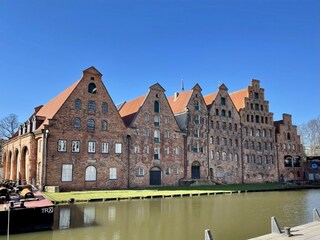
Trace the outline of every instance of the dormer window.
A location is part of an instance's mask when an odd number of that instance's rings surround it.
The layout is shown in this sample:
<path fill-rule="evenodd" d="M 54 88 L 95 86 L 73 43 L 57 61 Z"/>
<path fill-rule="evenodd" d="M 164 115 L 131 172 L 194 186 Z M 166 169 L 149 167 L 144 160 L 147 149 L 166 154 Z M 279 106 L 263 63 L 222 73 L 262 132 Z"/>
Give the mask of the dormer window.
<path fill-rule="evenodd" d="M 91 93 L 95 94 L 97 91 L 96 85 L 94 83 L 90 83 L 88 86 L 88 92 Z"/>

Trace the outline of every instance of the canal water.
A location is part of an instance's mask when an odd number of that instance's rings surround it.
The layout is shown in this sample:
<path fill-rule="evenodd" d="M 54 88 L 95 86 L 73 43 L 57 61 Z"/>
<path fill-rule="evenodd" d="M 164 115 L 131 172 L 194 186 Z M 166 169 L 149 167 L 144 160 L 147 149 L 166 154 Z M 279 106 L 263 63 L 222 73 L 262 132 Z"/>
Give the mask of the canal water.
<path fill-rule="evenodd" d="M 143 200 L 134 200 L 101 202 L 58 206 L 55 210 L 54 230 L 34 233 L 10 235 L 11 240 L 116 240 L 204 240 L 204 229 L 210 229 L 215 240 L 241 240 L 270 233 L 271 229 L 270 223 L 272 215 L 276 217 L 281 228 L 287 226 L 291 227 L 312 221 L 312 209 L 317 208 L 320 212 L 320 190 L 302 190 L 300 191 L 248 193 L 224 195 L 217 195 L 176 198 L 162 198 Z M 5 240 L 7 236 L 0 236 L 0 240 Z"/>

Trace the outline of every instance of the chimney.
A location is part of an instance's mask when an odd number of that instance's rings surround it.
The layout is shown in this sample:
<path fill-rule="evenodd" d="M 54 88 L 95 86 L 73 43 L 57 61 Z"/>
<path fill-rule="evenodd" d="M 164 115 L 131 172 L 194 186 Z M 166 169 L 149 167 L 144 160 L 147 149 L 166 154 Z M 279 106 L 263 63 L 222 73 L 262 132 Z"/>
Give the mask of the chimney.
<path fill-rule="evenodd" d="M 176 101 L 179 95 L 179 92 L 175 92 L 174 95 L 174 101 Z"/>

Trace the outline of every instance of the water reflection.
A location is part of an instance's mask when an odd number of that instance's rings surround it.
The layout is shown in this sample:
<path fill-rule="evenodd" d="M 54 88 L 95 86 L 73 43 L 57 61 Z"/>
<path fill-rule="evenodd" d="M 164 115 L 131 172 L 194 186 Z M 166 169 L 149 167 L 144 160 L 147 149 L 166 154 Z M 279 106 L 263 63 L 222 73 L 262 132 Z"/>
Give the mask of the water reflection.
<path fill-rule="evenodd" d="M 317 207 L 320 211 L 320 190 L 310 190 L 306 191 L 254 193 L 180 198 L 174 198 L 112 202 L 65 205 L 56 207 L 54 229 L 53 231 L 10 236 L 12 240 L 42 239 L 58 240 L 62 239 L 79 240 L 106 240 L 145 240 L 149 239 L 158 240 L 192 240 L 204 238 L 204 230 L 208 228 L 212 230 L 215 239 L 245 239 L 270 232 L 270 218 L 275 215 L 281 227 L 299 225 L 312 221 L 312 209 Z M 0 239 L 6 239 L 2 235 Z"/>

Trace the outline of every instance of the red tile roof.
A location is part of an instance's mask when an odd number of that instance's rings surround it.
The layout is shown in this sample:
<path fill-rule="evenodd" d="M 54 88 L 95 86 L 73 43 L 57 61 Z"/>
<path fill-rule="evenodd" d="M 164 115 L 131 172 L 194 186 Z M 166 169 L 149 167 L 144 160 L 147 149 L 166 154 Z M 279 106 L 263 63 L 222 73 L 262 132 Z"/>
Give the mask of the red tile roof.
<path fill-rule="evenodd" d="M 122 117 L 124 122 L 125 122 L 126 126 L 129 126 L 134 118 L 136 113 L 138 112 L 143 103 L 146 98 L 147 95 L 142 95 L 144 96 L 139 97 L 128 102 L 126 102 L 124 103 L 119 111 L 120 116 Z"/>
<path fill-rule="evenodd" d="M 187 105 L 189 101 L 192 94 L 192 90 L 191 90 L 184 92 L 180 92 L 177 98 L 175 100 L 175 96 L 172 96 L 168 98 L 168 101 L 172 110 L 174 114 L 176 114 L 184 112 Z"/>
<path fill-rule="evenodd" d="M 247 94 L 249 94 L 248 87 L 244 89 L 240 90 L 229 94 L 229 95 L 233 102 L 237 110 L 239 111 L 240 109 L 245 107 L 245 98 L 250 96 Z"/>
<path fill-rule="evenodd" d="M 210 106 L 216 97 L 217 93 L 212 93 L 206 96 L 204 96 L 204 100 L 207 106 Z"/>
<path fill-rule="evenodd" d="M 44 124 L 48 124 L 48 120 L 54 118 L 54 117 L 57 112 L 73 91 L 76 87 L 80 81 L 79 79 L 78 81 L 73 84 L 72 85 L 57 96 L 51 100 L 40 109 L 36 114 L 37 117 L 44 117 L 45 119 L 43 123 L 40 127 L 42 129 Z"/>

